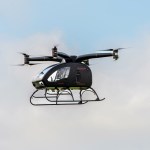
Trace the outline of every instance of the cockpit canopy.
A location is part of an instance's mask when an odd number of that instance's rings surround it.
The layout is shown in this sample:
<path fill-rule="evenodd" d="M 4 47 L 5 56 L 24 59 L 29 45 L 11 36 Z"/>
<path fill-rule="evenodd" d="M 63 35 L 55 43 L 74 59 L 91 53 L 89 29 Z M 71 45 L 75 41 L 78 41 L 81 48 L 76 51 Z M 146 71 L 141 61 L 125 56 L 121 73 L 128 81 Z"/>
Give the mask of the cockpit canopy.
<path fill-rule="evenodd" d="M 60 68 L 52 73 L 48 78 L 47 80 L 50 82 L 55 82 L 59 80 L 68 78 L 70 71 L 70 67 L 62 67 L 64 68 Z M 45 75 L 53 68 L 57 65 L 53 65 L 53 66 L 48 67 L 42 71 L 42 72 L 37 75 L 35 79 L 36 81 L 41 80 L 42 80 Z"/>
<path fill-rule="evenodd" d="M 34 78 L 34 81 L 42 80 L 46 73 L 54 67 L 57 65 L 53 65 L 51 66 L 50 66 L 46 68 Z"/>

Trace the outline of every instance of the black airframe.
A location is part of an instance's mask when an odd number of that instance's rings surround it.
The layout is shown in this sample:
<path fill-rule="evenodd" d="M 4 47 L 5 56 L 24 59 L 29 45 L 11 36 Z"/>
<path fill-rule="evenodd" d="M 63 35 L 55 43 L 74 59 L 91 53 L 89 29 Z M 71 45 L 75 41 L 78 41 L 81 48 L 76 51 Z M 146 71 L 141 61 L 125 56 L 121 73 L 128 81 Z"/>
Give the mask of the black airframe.
<path fill-rule="evenodd" d="M 92 85 L 92 73 L 90 68 L 89 67 L 89 59 L 98 58 L 109 57 L 113 57 L 116 61 L 118 58 L 118 50 L 122 49 L 123 48 L 113 49 L 101 50 L 101 51 L 94 53 L 77 56 L 70 56 L 64 53 L 60 52 L 57 51 L 57 47 L 55 46 L 52 50 L 52 56 L 35 57 L 31 57 L 25 53 L 21 53 L 24 55 L 24 63 L 23 65 L 27 64 L 28 65 L 35 65 L 38 63 L 31 63 L 29 62 L 40 61 L 51 61 L 58 62 L 55 64 L 50 66 L 45 69 L 39 74 L 36 77 L 32 82 L 34 87 L 36 88 L 36 91 L 32 94 L 30 98 L 30 102 L 31 104 L 36 106 L 47 105 L 71 105 L 84 104 L 88 102 L 99 101 L 101 101 L 105 99 L 105 98 L 100 99 L 98 95 L 95 90 L 91 87 Z M 85 99 L 84 100 L 83 95 L 86 95 L 86 92 L 89 92 L 95 96 L 94 100 L 89 97 Z M 74 97 L 73 91 L 79 91 L 79 98 L 77 101 Z M 62 99 L 60 98 L 63 96 L 70 96 L 71 98 L 70 100 Z M 43 93 L 42 96 L 38 96 L 38 91 L 44 91 L 44 95 Z"/>

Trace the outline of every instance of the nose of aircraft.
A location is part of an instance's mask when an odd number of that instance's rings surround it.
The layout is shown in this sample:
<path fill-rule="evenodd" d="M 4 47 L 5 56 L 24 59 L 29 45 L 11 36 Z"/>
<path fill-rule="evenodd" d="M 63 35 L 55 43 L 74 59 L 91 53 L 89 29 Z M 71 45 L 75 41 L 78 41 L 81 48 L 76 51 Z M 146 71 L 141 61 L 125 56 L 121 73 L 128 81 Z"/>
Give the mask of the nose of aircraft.
<path fill-rule="evenodd" d="M 45 86 L 43 82 L 41 81 L 33 81 L 32 83 L 35 88 L 38 89 L 43 89 Z"/>

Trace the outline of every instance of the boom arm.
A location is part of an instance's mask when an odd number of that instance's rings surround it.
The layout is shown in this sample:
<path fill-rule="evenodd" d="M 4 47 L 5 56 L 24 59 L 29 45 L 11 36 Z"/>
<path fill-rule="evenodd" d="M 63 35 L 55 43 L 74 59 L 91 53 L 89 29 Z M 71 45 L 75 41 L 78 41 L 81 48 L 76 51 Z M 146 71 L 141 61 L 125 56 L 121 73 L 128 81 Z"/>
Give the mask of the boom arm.
<path fill-rule="evenodd" d="M 30 58 L 29 56 L 28 61 L 52 61 L 61 62 L 63 60 L 60 58 L 55 58 L 48 56 L 45 56 L 41 57 L 32 57 Z"/>
<path fill-rule="evenodd" d="M 116 61 L 118 58 L 118 52 L 116 52 L 112 51 L 114 52 L 100 53 L 95 53 L 83 55 L 81 55 L 77 57 L 76 62 L 81 62 L 85 60 L 96 58 L 109 57 L 113 56 L 113 57 Z"/>
<path fill-rule="evenodd" d="M 63 58 L 66 62 L 66 63 L 73 62 L 86 62 L 88 65 L 87 61 L 90 59 L 97 58 L 107 57 L 111 57 L 112 55 L 113 59 L 117 60 L 118 58 L 118 50 L 125 49 L 123 48 L 113 49 L 101 50 L 99 50 L 104 52 L 98 53 L 99 52 L 95 53 L 87 54 L 78 56 L 72 55 L 70 56 L 62 52 L 58 52 L 57 49 L 56 45 L 52 50 L 52 56 L 35 57 L 31 57 L 28 55 L 24 53 L 20 53 L 24 55 L 24 64 L 22 65 L 26 64 L 30 65 L 34 65 L 34 63 L 29 63 L 32 61 L 49 61 L 62 62 Z"/>
<path fill-rule="evenodd" d="M 61 58 L 65 59 L 66 62 L 71 62 L 72 60 L 70 56 L 62 52 L 57 52 L 57 56 L 61 57 Z"/>
<path fill-rule="evenodd" d="M 62 60 L 62 59 L 57 57 L 57 58 L 52 57 L 50 56 L 36 57 L 31 57 L 28 55 L 24 53 L 22 53 L 24 56 L 24 64 L 33 65 L 34 65 L 34 63 L 30 63 L 30 62 L 35 61 L 52 61 L 61 62 Z"/>

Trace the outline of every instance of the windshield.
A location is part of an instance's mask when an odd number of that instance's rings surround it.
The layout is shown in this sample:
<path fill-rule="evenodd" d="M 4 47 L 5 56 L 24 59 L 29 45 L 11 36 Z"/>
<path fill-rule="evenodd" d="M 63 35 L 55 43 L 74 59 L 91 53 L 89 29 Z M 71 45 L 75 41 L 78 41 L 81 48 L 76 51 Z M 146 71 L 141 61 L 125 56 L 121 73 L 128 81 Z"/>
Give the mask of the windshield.
<path fill-rule="evenodd" d="M 56 65 L 51 65 L 53 66 L 50 66 L 45 69 L 35 77 L 35 80 L 42 80 L 45 74 L 55 66 Z"/>

